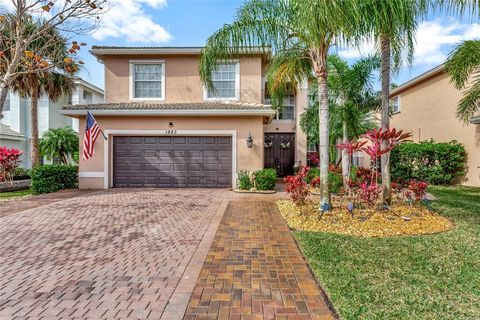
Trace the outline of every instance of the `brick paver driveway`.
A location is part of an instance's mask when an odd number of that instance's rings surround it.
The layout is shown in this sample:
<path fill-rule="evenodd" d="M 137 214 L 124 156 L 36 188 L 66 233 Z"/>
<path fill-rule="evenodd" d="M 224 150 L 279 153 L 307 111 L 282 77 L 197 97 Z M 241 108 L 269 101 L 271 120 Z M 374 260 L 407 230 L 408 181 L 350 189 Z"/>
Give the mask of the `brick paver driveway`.
<path fill-rule="evenodd" d="M 217 319 L 226 319 L 235 320 L 252 319 L 305 320 L 309 319 L 328 320 L 334 319 L 334 315 L 329 308 L 325 297 L 318 287 L 274 202 L 270 200 L 266 201 L 233 201 L 229 203 L 209 251 L 194 290 L 184 320 Z"/>
<path fill-rule="evenodd" d="M 143 189 L 139 190 L 111 190 L 92 194 L 5 216 L 0 218 L 0 318 L 4 320 L 15 318 L 47 319 L 70 318 L 112 318 L 125 319 L 148 318 L 159 319 L 168 301 L 185 276 L 184 272 L 195 254 L 210 223 L 221 203 L 224 190 L 173 190 Z M 196 263 L 199 271 L 203 260 Z"/>

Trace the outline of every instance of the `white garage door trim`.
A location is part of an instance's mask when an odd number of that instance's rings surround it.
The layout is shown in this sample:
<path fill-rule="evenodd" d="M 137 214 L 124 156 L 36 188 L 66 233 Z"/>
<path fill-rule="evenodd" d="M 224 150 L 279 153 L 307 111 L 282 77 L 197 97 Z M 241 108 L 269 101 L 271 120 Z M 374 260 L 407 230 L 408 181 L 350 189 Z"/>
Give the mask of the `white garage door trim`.
<path fill-rule="evenodd" d="M 137 136 L 178 136 L 176 135 L 203 136 L 207 135 L 216 136 L 231 136 L 232 140 L 232 187 L 235 188 L 236 186 L 237 158 L 237 130 L 178 130 L 168 129 L 166 130 L 104 130 L 104 134 L 106 135 L 107 139 L 104 143 L 104 189 L 108 189 L 112 184 L 112 176 L 110 173 L 110 167 L 113 160 L 110 146 L 111 138 L 116 135 Z"/>

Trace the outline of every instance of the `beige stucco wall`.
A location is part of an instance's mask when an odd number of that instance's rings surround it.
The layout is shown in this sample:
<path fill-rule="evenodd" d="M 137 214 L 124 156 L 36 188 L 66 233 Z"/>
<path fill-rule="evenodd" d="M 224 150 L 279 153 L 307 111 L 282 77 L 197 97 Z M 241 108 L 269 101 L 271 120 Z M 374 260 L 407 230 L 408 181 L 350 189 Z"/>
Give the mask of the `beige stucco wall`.
<path fill-rule="evenodd" d="M 105 102 L 109 103 L 118 102 L 129 102 L 129 60 L 140 60 L 144 59 L 149 60 L 160 59 L 165 61 L 165 102 L 204 102 L 204 96 L 203 85 L 198 72 L 198 65 L 199 57 L 196 55 L 157 55 L 137 56 L 108 56 L 104 57 L 105 74 Z M 250 56 L 240 58 L 240 101 L 245 102 L 262 103 L 262 56 Z"/>
<path fill-rule="evenodd" d="M 263 168 L 263 154 L 264 150 L 263 145 L 264 136 L 263 131 L 263 118 L 259 116 L 213 117 L 152 117 L 108 117 L 97 115 L 96 119 L 99 125 L 104 131 L 113 130 L 227 130 L 236 130 L 237 138 L 237 155 L 236 160 L 237 166 L 236 170 L 257 170 Z M 80 161 L 79 170 L 81 175 L 104 172 L 104 147 L 105 141 L 101 135 L 97 139 L 95 147 L 96 153 L 94 157 L 86 161 Z M 79 187 L 83 189 L 87 188 L 98 189 L 104 188 L 104 182 L 103 178 L 95 177 L 79 177 Z M 254 147 L 249 149 L 245 143 L 250 133 L 254 141 Z M 85 118 L 80 119 L 80 127 L 85 127 Z M 109 161 L 110 167 L 112 162 L 110 149 Z M 169 122 L 173 122 L 174 126 L 169 128 Z M 109 139 L 109 147 L 111 150 L 111 143 L 112 139 Z M 111 174 L 109 179 L 111 183 Z"/>
<path fill-rule="evenodd" d="M 391 120 L 391 126 L 412 133 L 414 142 L 431 139 L 441 142 L 456 140 L 464 145 L 468 155 L 468 171 L 466 176 L 462 183 L 466 185 L 476 186 L 480 186 L 480 125 L 466 124 L 459 120 L 456 116 L 456 110 L 458 103 L 462 96 L 462 93 L 454 88 L 450 82 L 448 77 L 445 73 L 441 73 L 398 93 L 400 100 L 400 112 L 394 115 Z"/>

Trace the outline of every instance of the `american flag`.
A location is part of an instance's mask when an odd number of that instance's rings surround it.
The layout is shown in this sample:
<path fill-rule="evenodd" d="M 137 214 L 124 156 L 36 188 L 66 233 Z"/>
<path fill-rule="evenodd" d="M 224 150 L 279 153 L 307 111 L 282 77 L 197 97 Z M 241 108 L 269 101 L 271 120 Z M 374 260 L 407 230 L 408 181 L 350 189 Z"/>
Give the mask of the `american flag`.
<path fill-rule="evenodd" d="M 83 161 L 87 160 L 92 157 L 93 157 L 94 153 L 94 147 L 95 141 L 101 131 L 95 119 L 91 113 L 87 109 L 86 126 L 83 147 Z"/>

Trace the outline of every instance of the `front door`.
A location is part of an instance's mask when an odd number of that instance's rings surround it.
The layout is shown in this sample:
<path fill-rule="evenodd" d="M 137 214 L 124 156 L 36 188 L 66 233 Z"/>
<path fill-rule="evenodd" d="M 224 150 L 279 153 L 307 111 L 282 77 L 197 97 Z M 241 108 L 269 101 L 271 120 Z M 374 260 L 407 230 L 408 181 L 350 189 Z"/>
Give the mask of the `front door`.
<path fill-rule="evenodd" d="M 295 163 L 295 135 L 292 133 L 265 133 L 264 146 L 265 150 L 264 161 L 264 168 L 275 168 L 279 177 L 284 177 L 293 174 L 293 167 Z"/>

